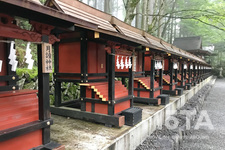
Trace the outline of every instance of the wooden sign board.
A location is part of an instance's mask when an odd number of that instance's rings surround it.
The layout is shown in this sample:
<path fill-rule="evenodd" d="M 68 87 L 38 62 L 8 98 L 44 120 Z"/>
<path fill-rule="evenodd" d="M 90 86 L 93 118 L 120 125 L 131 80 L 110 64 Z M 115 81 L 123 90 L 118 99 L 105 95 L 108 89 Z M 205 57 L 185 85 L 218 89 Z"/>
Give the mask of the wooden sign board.
<path fill-rule="evenodd" d="M 132 61 L 132 71 L 136 72 L 136 56 L 131 57 L 133 58 Z"/>
<path fill-rule="evenodd" d="M 52 73 L 53 70 L 52 65 L 52 45 L 48 43 L 43 43 L 42 46 L 42 72 L 45 73 Z"/>

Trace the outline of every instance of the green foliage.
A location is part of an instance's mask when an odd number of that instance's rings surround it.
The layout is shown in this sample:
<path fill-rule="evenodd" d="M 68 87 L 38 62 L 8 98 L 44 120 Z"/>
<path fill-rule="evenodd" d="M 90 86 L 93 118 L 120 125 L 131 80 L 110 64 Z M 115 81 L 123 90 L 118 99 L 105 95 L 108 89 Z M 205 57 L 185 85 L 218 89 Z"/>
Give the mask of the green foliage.
<path fill-rule="evenodd" d="M 29 20 L 23 18 L 17 17 L 15 17 L 15 21 L 16 20 L 18 26 L 23 29 L 30 30 L 32 26 L 31 25 L 29 22 Z"/>
<path fill-rule="evenodd" d="M 19 77 L 21 78 L 25 76 L 26 76 L 26 80 L 30 81 L 33 80 L 37 79 L 38 72 L 37 67 L 33 67 L 33 69 L 32 70 L 25 68 L 17 68 L 16 72 Z"/>
<path fill-rule="evenodd" d="M 43 4 L 45 4 L 46 0 L 38 0 Z"/>
<path fill-rule="evenodd" d="M 77 99 L 80 97 L 80 86 L 77 84 L 71 83 L 67 83 L 63 82 L 62 84 L 61 82 L 62 94 L 62 100 L 65 101 Z"/>
<path fill-rule="evenodd" d="M 221 0 L 197 0 L 199 1 L 193 0 L 179 0 L 177 9 L 175 13 L 177 17 L 181 19 L 180 23 L 181 33 L 182 36 L 201 36 L 203 39 L 203 45 L 213 44 L 224 40 L 225 38 L 225 33 L 224 35 L 225 28 L 224 23 L 225 25 L 225 12 L 224 10 L 225 6 L 225 2 Z"/>

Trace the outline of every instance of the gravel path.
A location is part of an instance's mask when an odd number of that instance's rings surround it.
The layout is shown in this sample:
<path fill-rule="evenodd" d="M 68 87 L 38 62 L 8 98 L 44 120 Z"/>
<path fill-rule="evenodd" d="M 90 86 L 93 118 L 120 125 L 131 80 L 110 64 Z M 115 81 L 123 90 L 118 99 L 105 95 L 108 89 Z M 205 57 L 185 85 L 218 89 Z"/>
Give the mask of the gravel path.
<path fill-rule="evenodd" d="M 202 110 L 206 110 L 207 113 L 211 121 L 214 128 L 214 129 L 210 130 L 210 129 L 205 127 L 205 128 L 200 127 L 200 129 L 198 130 L 194 130 L 194 132 L 188 137 L 184 140 L 181 148 L 179 149 L 183 149 L 188 150 L 186 149 L 195 150 L 225 150 L 225 79 L 217 79 L 208 96 L 207 97 L 202 109 Z"/>
<path fill-rule="evenodd" d="M 171 129 L 165 124 L 161 130 L 157 130 L 152 134 L 146 138 L 144 142 L 135 149 L 138 150 L 225 150 L 225 79 L 217 79 L 214 85 L 212 87 L 210 84 L 205 86 L 195 95 L 175 114 L 176 115 L 171 116 L 179 121 L 179 125 L 176 129 Z M 187 111 L 193 113 L 189 117 L 183 114 L 182 111 Z M 188 124 L 186 117 L 188 117 L 190 122 Z M 191 125 L 188 127 L 187 125 Z"/>

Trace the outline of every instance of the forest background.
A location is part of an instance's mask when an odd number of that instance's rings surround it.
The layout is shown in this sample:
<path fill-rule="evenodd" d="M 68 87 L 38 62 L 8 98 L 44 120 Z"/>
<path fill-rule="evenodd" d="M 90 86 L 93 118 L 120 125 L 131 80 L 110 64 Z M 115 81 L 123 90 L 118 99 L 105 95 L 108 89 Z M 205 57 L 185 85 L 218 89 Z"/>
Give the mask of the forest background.
<path fill-rule="evenodd" d="M 127 23 L 135 27 L 143 30 L 172 44 L 173 40 L 178 37 L 186 37 L 199 36 L 202 38 L 203 46 L 214 46 L 214 50 L 211 56 L 205 57 L 206 61 L 212 65 L 214 74 L 218 76 L 218 70 L 221 66 L 225 70 L 225 4 L 225 0 L 79 0 L 82 2 L 90 6 L 110 14 Z M 18 65 L 17 74 L 22 78 L 19 82 L 20 88 L 35 89 L 37 88 L 37 62 L 36 45 L 32 44 L 31 46 L 33 58 L 35 60 L 35 64 L 32 70 L 26 69 L 27 65 L 24 59 L 26 47 L 26 42 L 20 40 L 16 40 L 17 58 L 19 62 Z M 73 83 L 63 83 L 63 93 L 62 95 L 64 100 L 73 99 L 79 97 L 79 86 L 73 85 Z M 21 18 L 17 18 L 18 25 L 22 28 L 30 30 L 31 26 L 28 21 Z M 51 74 L 50 76 L 51 84 L 51 98 L 53 103 L 54 97 L 53 95 L 54 91 L 54 82 Z M 40 0 L 43 5 L 46 0 Z M 225 77 L 225 71 L 224 72 Z"/>

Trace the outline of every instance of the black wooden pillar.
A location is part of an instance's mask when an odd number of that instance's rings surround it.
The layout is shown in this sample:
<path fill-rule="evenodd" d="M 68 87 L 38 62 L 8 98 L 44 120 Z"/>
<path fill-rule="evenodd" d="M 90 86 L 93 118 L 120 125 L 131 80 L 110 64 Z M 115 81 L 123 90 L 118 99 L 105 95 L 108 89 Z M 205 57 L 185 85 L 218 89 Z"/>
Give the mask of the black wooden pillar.
<path fill-rule="evenodd" d="M 144 73 L 145 69 L 145 51 L 143 49 L 142 56 L 142 70 Z"/>
<path fill-rule="evenodd" d="M 197 64 L 197 80 L 199 83 L 200 77 L 199 64 L 197 62 L 196 66 Z"/>
<path fill-rule="evenodd" d="M 161 87 L 163 87 L 163 69 L 160 69 L 159 72 L 159 86 Z M 162 88 L 160 90 L 160 94 L 162 94 Z"/>
<path fill-rule="evenodd" d="M 59 82 L 55 80 L 55 100 L 54 104 L 57 108 L 58 107 L 60 106 L 62 101 L 61 98 L 61 82 Z M 54 70 L 55 76 L 59 71 L 59 42 L 56 42 L 54 45 Z"/>
<path fill-rule="evenodd" d="M 151 59 L 151 65 L 150 78 L 150 98 L 154 98 L 154 91 L 153 88 L 154 90 L 154 86 L 155 72 L 155 59 Z"/>
<path fill-rule="evenodd" d="M 188 67 L 187 69 L 187 64 L 184 65 L 186 65 L 186 69 L 184 69 L 184 79 L 187 80 L 187 71 Z"/>
<path fill-rule="evenodd" d="M 126 85 L 125 77 L 122 77 L 122 81 L 121 79 L 123 85 Z"/>
<path fill-rule="evenodd" d="M 203 74 L 207 73 L 206 72 L 206 68 L 205 67 L 207 66 L 204 66 L 203 69 Z"/>
<path fill-rule="evenodd" d="M 170 86 L 169 90 L 172 90 L 173 82 L 173 76 L 174 68 L 173 67 L 174 63 L 172 59 L 173 58 L 169 58 L 169 66 L 170 72 L 169 70 L 170 80 L 170 84 L 169 88 Z M 176 77 L 176 74 L 175 75 Z"/>
<path fill-rule="evenodd" d="M 174 69 L 175 75 L 175 80 L 174 80 L 176 84 L 177 82 L 177 80 L 178 68 L 176 69 Z M 177 88 L 177 83 L 176 86 Z"/>
<path fill-rule="evenodd" d="M 37 47 L 38 49 L 38 89 L 39 107 L 39 119 L 43 121 L 49 119 L 50 119 L 50 109 L 49 92 L 49 73 L 43 73 L 42 68 L 42 45 L 40 44 L 39 43 Z M 50 142 L 50 125 L 49 127 L 43 128 L 42 131 L 42 136 L 43 136 L 42 140 L 43 144 L 46 144 Z M 48 43 L 48 39 L 47 41 L 42 41 Z"/>
<path fill-rule="evenodd" d="M 203 71 L 203 76 L 205 73 L 205 67 L 204 65 L 202 69 Z"/>
<path fill-rule="evenodd" d="M 108 58 L 109 58 L 108 62 L 109 60 L 108 66 L 109 64 L 108 71 L 108 103 L 109 101 L 108 108 L 108 115 L 114 115 L 114 106 L 113 101 L 115 98 L 115 49 L 113 48 L 111 48 L 111 54 L 109 54 Z"/>
<path fill-rule="evenodd" d="M 181 66 L 181 86 L 185 86 L 183 85 L 184 79 L 184 63 L 183 62 L 179 62 L 182 63 Z"/>
<path fill-rule="evenodd" d="M 132 95 L 132 98 L 130 100 L 130 107 L 133 107 L 133 99 L 134 95 L 133 97 L 134 86 L 134 81 L 133 83 L 134 79 L 134 73 L 132 69 L 132 68 L 133 67 L 129 68 L 129 81 L 128 85 L 129 83 L 128 88 L 128 93 L 131 97 Z M 132 65 L 133 63 L 133 61 L 131 60 Z M 140 88 L 140 83 L 139 86 L 138 88 Z"/>
<path fill-rule="evenodd" d="M 87 52 L 88 44 L 87 33 L 88 32 L 85 31 L 81 32 L 81 37 L 80 41 L 81 45 L 80 50 L 80 59 L 81 57 L 80 61 L 82 62 L 80 62 L 81 68 L 81 83 L 85 83 L 88 82 L 87 73 L 88 73 L 87 58 Z M 86 88 L 82 86 L 80 89 L 81 105 L 81 111 L 86 111 L 86 104 L 83 100 L 84 97 L 86 97 Z"/>
<path fill-rule="evenodd" d="M 189 78 L 192 78 L 192 74 L 191 65 L 193 65 L 189 63 L 187 70 L 188 68 L 188 82 L 189 84 L 191 79 Z"/>
<path fill-rule="evenodd" d="M 193 63 L 193 72 L 194 74 L 193 79 L 195 83 L 197 78 L 196 75 L 196 65 L 197 64 Z"/>

